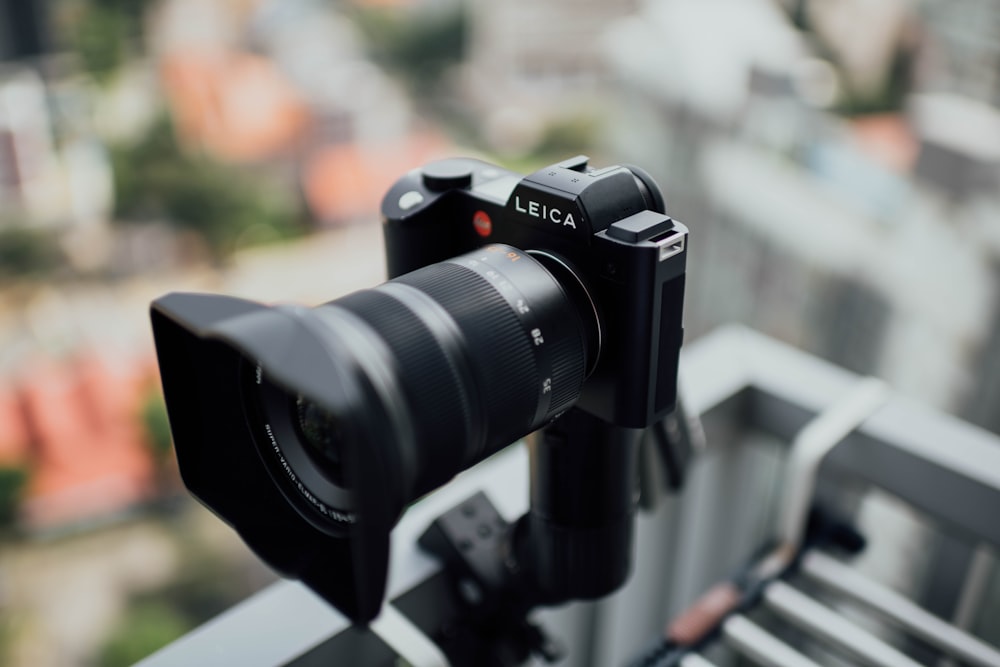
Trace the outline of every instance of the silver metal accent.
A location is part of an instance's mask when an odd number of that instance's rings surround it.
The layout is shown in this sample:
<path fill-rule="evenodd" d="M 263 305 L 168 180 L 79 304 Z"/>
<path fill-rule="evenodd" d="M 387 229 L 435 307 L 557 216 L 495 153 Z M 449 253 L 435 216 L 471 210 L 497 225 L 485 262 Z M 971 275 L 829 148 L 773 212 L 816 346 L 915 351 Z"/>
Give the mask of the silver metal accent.
<path fill-rule="evenodd" d="M 681 659 L 680 667 L 716 667 L 716 665 L 703 657 L 699 654 L 692 653 L 687 655 Z"/>
<path fill-rule="evenodd" d="M 985 544 L 981 544 L 976 547 L 963 584 L 953 622 L 958 628 L 966 629 L 971 626 L 984 601 L 985 595 L 995 564 L 994 556 L 989 548 Z M 995 663 L 1000 665 L 1000 659 Z"/>
<path fill-rule="evenodd" d="M 351 625 L 345 617 L 299 582 L 283 581 L 259 592 L 137 663 L 137 667 L 180 667 L 184 665 L 225 664 L 245 667 L 270 667 L 287 664 L 330 638 L 350 629 Z"/>
<path fill-rule="evenodd" d="M 862 575 L 849 567 L 820 552 L 810 552 L 802 560 L 802 570 L 806 575 L 828 588 L 864 604 L 885 615 L 924 640 L 967 663 L 983 667 L 997 667 L 1000 663 L 1000 651 L 926 611 L 907 598 Z"/>
<path fill-rule="evenodd" d="M 678 233 L 669 236 L 659 241 L 654 242 L 659 248 L 659 261 L 663 261 L 667 259 L 683 252 L 686 246 L 687 233 Z"/>
<path fill-rule="evenodd" d="M 383 605 L 381 614 L 368 626 L 404 660 L 413 667 L 450 667 L 450 663 L 439 647 L 434 643 L 416 626 L 392 605 L 387 603 Z"/>
<path fill-rule="evenodd" d="M 882 406 L 889 398 L 889 388 L 880 380 L 868 377 L 862 380 L 845 395 L 807 424 L 796 436 L 790 453 L 780 526 L 784 545 L 794 551 L 802 541 L 820 466 L 825 456 L 839 443 Z"/>
<path fill-rule="evenodd" d="M 423 195 L 417 191 L 414 190 L 406 192 L 399 197 L 398 206 L 401 210 L 406 211 L 411 209 L 423 203 L 425 199 Z"/>
<path fill-rule="evenodd" d="M 765 667 L 819 667 L 819 665 L 774 636 L 742 615 L 734 615 L 724 622 L 722 629 L 726 641 L 743 654 Z"/>
<path fill-rule="evenodd" d="M 919 667 L 919 664 L 880 639 L 850 622 L 836 612 L 814 600 L 782 581 L 775 581 L 765 589 L 764 600 L 768 607 L 795 624 L 828 643 L 837 646 L 844 651 L 875 667 Z"/>

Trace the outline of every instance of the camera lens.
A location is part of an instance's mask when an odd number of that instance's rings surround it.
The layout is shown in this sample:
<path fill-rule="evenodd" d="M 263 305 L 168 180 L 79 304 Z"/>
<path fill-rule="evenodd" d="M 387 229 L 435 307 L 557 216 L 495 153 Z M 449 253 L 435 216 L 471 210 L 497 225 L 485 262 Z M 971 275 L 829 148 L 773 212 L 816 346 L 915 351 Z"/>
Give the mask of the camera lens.
<path fill-rule="evenodd" d="M 328 477 L 339 486 L 343 486 L 343 477 L 341 448 L 344 436 L 339 418 L 315 402 L 299 395 L 295 397 L 294 406 L 298 434 L 308 451 L 314 455 L 314 459 Z"/>
<path fill-rule="evenodd" d="M 424 268 L 310 310 L 296 311 L 297 321 L 323 342 L 338 377 L 323 378 L 324 386 L 338 391 L 337 405 L 319 401 L 289 380 L 277 387 L 267 369 L 257 366 L 250 378 L 259 399 L 254 437 L 257 447 L 286 498 L 309 520 L 325 530 L 341 529 L 356 519 L 352 490 L 373 480 L 351 479 L 352 447 L 376 452 L 390 504 L 398 514 L 406 504 L 449 480 L 452 476 L 558 416 L 574 403 L 599 352 L 599 323 L 592 300 L 570 267 L 550 255 L 536 257 L 509 246 L 494 245 Z"/>

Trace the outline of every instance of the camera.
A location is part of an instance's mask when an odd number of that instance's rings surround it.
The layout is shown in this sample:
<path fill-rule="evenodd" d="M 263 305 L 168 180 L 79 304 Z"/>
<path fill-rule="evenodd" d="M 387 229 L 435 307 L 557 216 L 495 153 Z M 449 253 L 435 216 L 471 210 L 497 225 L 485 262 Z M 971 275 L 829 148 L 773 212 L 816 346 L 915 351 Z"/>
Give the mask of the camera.
<path fill-rule="evenodd" d="M 675 405 L 688 230 L 665 214 L 664 200 L 653 180 L 637 167 L 591 168 L 582 155 L 524 176 L 472 158 L 433 162 L 401 176 L 382 201 L 383 231 L 391 281 L 312 308 L 288 304 L 271 306 L 220 295 L 172 293 L 153 301 L 151 315 L 158 360 L 180 471 L 189 491 L 233 528 L 257 555 L 282 575 L 301 580 L 355 622 L 366 623 L 378 614 L 385 591 L 390 531 L 407 505 L 508 444 L 545 426 L 555 441 L 567 413 L 582 415 L 591 434 L 606 427 L 638 432 L 663 419 Z M 600 491 L 589 495 L 587 541 L 552 540 L 545 558 L 555 564 L 581 550 L 606 548 L 609 537 L 629 539 L 631 530 L 604 531 L 601 516 L 619 525 L 634 507 L 634 456 L 622 464 L 614 502 L 602 503 Z M 548 462 L 559 478 L 572 477 L 581 488 L 601 489 L 602 465 L 574 466 L 571 446 Z M 561 495 L 538 521 L 559 528 Z M 616 568 L 612 580 L 585 593 L 599 595 L 620 584 L 625 566 Z"/>

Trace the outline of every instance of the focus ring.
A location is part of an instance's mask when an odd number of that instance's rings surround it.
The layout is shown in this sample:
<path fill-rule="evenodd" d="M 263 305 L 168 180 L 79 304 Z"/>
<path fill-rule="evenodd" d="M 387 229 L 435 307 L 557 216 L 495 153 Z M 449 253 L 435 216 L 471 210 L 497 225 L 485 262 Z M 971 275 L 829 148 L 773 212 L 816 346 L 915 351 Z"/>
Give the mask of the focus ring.
<path fill-rule="evenodd" d="M 477 385 L 484 422 L 482 431 L 488 438 L 471 446 L 470 460 L 478 460 L 490 450 L 513 441 L 526 424 L 531 424 L 537 399 L 538 374 L 530 341 L 520 322 L 505 300 L 487 280 L 470 269 L 449 263 L 430 265 L 393 281 L 411 286 L 424 292 L 440 304 L 455 320 L 465 339 L 464 348 Z"/>
<path fill-rule="evenodd" d="M 578 340 L 564 335 L 556 338 L 551 349 L 552 365 L 552 377 L 556 379 L 552 391 L 552 396 L 546 417 L 546 421 L 568 409 L 579 396 L 584 379 L 585 369 L 585 362 Z"/>
<path fill-rule="evenodd" d="M 436 342 L 429 328 L 411 308 L 376 288 L 358 292 L 337 300 L 334 305 L 351 311 L 378 332 L 395 354 L 400 382 L 417 418 L 413 420 L 418 442 L 435 443 L 423 453 L 429 465 L 422 466 L 421 474 L 413 482 L 417 494 L 442 483 L 436 476 L 443 470 L 451 470 L 465 465 L 466 438 L 471 437 L 473 421 L 467 395 L 468 388 L 459 380 L 459 373 L 440 344 Z"/>

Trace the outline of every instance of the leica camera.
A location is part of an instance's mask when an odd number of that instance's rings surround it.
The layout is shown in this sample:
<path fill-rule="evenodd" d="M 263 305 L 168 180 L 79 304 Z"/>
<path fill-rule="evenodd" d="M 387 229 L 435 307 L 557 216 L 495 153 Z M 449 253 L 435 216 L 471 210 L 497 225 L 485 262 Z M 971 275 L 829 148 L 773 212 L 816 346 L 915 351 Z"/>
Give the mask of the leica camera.
<path fill-rule="evenodd" d="M 153 302 L 151 315 L 162 381 L 181 474 L 191 493 L 236 530 L 264 561 L 284 576 L 300 579 L 351 619 L 362 624 L 377 616 L 385 593 L 390 531 L 407 505 L 519 438 L 546 426 L 554 435 L 568 411 L 624 431 L 646 429 L 675 407 L 688 229 L 667 215 L 660 190 L 641 168 L 617 166 L 594 169 L 582 155 L 524 176 L 475 159 L 452 159 L 431 163 L 401 176 L 381 202 L 385 247 L 391 281 L 315 307 L 268 305 L 222 295 L 171 293 Z M 631 484 L 635 470 L 629 462 L 617 487 Z M 633 504 L 634 492 L 624 489 L 621 504 Z M 601 470 L 589 469 L 573 475 L 601 475 Z"/>

